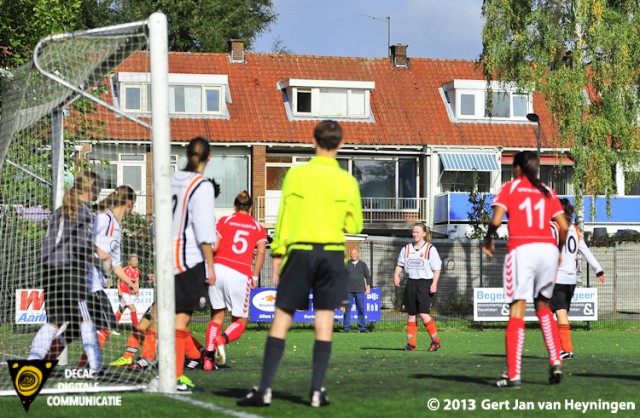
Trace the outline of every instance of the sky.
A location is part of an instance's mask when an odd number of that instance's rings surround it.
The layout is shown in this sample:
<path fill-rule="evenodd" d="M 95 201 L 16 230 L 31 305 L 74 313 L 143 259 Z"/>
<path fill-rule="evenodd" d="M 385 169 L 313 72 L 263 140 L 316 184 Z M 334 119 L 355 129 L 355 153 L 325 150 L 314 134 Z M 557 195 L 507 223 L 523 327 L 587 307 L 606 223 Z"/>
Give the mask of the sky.
<path fill-rule="evenodd" d="M 477 59 L 482 49 L 481 39 L 482 23 L 481 12 L 482 0 L 271 0 L 279 16 L 276 22 L 254 42 L 252 51 L 270 53 L 276 39 L 295 54 L 364 57 L 378 58 L 387 56 L 387 15 L 390 19 L 390 40 L 392 45 L 398 43 L 408 45 L 408 57 Z"/>

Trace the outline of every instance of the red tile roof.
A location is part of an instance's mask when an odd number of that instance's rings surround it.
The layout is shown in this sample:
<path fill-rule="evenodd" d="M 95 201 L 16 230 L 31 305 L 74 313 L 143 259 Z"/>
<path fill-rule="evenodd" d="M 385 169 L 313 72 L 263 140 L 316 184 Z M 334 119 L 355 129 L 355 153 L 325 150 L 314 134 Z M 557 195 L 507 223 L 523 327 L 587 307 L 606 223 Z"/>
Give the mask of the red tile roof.
<path fill-rule="evenodd" d="M 216 142 L 310 143 L 311 132 L 318 121 L 289 120 L 277 83 L 293 78 L 304 79 L 365 81 L 375 81 L 375 89 L 371 94 L 371 106 L 374 122 L 341 122 L 347 144 L 380 145 L 430 145 L 475 146 L 536 147 L 535 126 L 527 123 L 451 122 L 438 88 L 456 79 L 483 79 L 481 70 L 475 61 L 410 58 L 409 68 L 393 68 L 388 58 L 359 58 L 245 53 L 246 63 L 230 63 L 226 53 L 169 53 L 169 69 L 171 73 L 212 74 L 228 75 L 232 103 L 227 103 L 230 119 L 171 118 L 172 141 L 187 141 L 195 136 L 202 136 Z M 111 117 L 107 122 L 109 134 L 123 140 L 148 139 L 148 134 L 125 119 Z M 551 146 L 551 117 L 540 94 L 534 96 L 534 107 L 542 122 L 542 147 Z M 118 67 L 117 72 L 148 72 L 148 53 L 140 52 L 135 54 Z"/>

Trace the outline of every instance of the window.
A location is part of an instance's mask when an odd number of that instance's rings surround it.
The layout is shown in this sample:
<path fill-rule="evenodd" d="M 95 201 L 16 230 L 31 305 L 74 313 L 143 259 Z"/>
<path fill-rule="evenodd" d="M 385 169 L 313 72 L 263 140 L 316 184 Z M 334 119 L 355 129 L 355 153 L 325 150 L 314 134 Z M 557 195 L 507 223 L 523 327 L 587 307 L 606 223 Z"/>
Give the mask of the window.
<path fill-rule="evenodd" d="M 123 85 L 122 89 L 123 91 L 122 98 L 123 100 L 122 107 L 126 110 L 130 111 L 147 112 L 151 110 L 151 93 L 149 84 L 131 84 L 129 85 Z"/>
<path fill-rule="evenodd" d="M 214 178 L 221 186 L 221 192 L 215 203 L 217 208 L 233 208 L 234 201 L 237 195 L 244 190 L 249 190 L 249 156 L 225 155 L 213 155 L 207 165 L 203 174 L 207 179 Z M 178 162 L 179 169 L 183 169 L 186 165 L 187 160 L 185 156 L 180 156 Z"/>
<path fill-rule="evenodd" d="M 453 171 L 443 171 L 441 177 L 440 181 L 443 192 L 468 192 L 474 188 L 473 179 L 473 172 Z M 474 172 L 477 176 L 477 184 L 476 191 L 483 193 L 488 193 L 490 190 L 491 172 Z"/>
<path fill-rule="evenodd" d="M 205 87 L 197 85 L 173 85 L 169 87 L 169 97 L 170 113 L 202 114 L 205 113 L 220 113 L 221 105 L 221 88 Z"/>
<path fill-rule="evenodd" d="M 284 90 L 286 99 L 285 103 L 292 116 L 327 118 L 325 117 L 362 119 L 370 117 L 370 92 L 375 88 L 375 82 L 351 81 L 309 80 L 291 79 L 279 84 L 280 88 Z"/>
<path fill-rule="evenodd" d="M 137 212 L 144 214 L 146 211 L 146 199 L 142 198 L 146 196 L 146 157 L 143 149 L 133 146 L 123 146 L 122 148 L 118 147 L 118 151 L 96 148 L 89 155 L 93 166 L 96 173 L 99 177 L 101 190 L 100 199 L 102 199 L 109 195 L 113 190 L 122 185 L 127 185 L 133 188 L 138 197 L 134 209 Z"/>
<path fill-rule="evenodd" d="M 206 112 L 219 113 L 221 112 L 221 93 L 220 89 L 205 88 L 206 101 Z"/>
<path fill-rule="evenodd" d="M 528 113 L 528 105 L 529 99 L 527 95 L 517 94 L 513 94 L 513 117 L 525 117 Z"/>
<path fill-rule="evenodd" d="M 487 109 L 487 116 L 494 117 L 506 118 L 510 117 L 510 97 L 509 93 L 505 92 L 500 92 L 494 91 L 492 94 L 491 104 L 492 102 L 492 108 L 490 114 Z"/>
<path fill-rule="evenodd" d="M 460 105 L 460 114 L 466 116 L 475 116 L 475 95 L 471 94 L 461 94 L 460 97 L 461 98 Z"/>
<path fill-rule="evenodd" d="M 558 195 L 574 195 L 572 180 L 573 176 L 573 166 L 544 165 L 540 165 L 540 180 L 547 185 L 553 188 Z"/>
<path fill-rule="evenodd" d="M 382 199 L 378 201 L 370 200 L 375 208 L 385 208 L 410 209 L 415 208 L 416 201 L 412 200 L 418 197 L 417 174 L 417 159 L 404 158 L 386 160 L 356 159 L 352 160 L 352 168 L 353 176 L 357 179 L 361 189 L 361 197 L 366 198 L 404 199 L 396 205 L 391 206 Z"/>

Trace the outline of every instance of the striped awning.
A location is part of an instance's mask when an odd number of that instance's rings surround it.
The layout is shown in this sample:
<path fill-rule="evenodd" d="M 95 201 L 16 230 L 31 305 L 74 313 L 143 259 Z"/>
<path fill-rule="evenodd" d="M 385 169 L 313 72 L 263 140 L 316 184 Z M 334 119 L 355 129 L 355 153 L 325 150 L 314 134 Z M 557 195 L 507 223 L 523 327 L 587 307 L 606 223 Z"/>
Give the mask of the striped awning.
<path fill-rule="evenodd" d="M 439 154 L 443 167 L 445 171 L 480 171 L 484 172 L 491 171 L 500 171 L 499 158 L 497 154 L 481 153 L 453 153 L 441 152 Z"/>

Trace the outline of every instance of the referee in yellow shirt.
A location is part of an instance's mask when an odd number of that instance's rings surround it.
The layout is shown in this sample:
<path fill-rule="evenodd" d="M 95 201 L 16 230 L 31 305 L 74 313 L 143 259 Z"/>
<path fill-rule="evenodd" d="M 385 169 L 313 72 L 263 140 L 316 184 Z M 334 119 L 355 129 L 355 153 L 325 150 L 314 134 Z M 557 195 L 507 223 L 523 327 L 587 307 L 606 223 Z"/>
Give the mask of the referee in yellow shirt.
<path fill-rule="evenodd" d="M 345 232 L 353 234 L 361 232 L 363 223 L 360 193 L 356 179 L 340 167 L 335 157 L 342 143 L 342 130 L 337 122 L 328 120 L 319 123 L 314 130 L 314 143 L 317 155 L 306 164 L 290 168 L 283 181 L 282 196 L 274 237 L 271 246 L 273 262 L 273 281 L 278 285 L 275 316 L 270 328 L 265 348 L 260 386 L 254 388 L 243 398 L 236 403 L 241 406 L 270 406 L 272 395 L 272 384 L 280 361 L 285 351 L 285 341 L 295 309 L 307 309 L 310 289 L 314 291 L 315 325 L 315 341 L 313 353 L 313 367 L 310 397 L 310 405 L 314 407 L 327 406 L 329 402 L 323 383 L 330 358 L 335 310 L 346 302 L 347 291 L 344 265 L 345 243 Z"/>

